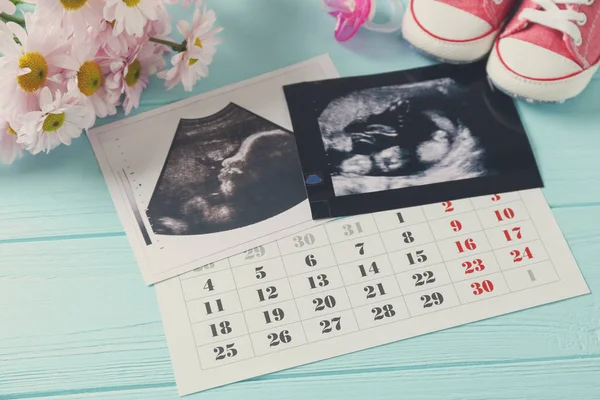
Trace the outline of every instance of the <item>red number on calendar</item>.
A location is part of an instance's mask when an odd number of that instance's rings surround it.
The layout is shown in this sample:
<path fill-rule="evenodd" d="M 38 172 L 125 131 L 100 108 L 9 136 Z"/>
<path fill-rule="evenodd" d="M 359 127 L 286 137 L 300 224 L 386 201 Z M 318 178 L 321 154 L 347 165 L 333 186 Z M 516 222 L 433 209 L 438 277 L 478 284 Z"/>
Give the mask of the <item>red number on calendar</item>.
<path fill-rule="evenodd" d="M 513 234 L 516 239 L 522 239 L 521 228 L 519 227 L 515 227 L 510 230 L 503 230 L 503 232 L 507 241 L 512 241 L 513 239 Z M 512 231 L 512 235 L 511 233 Z"/>
<path fill-rule="evenodd" d="M 501 213 L 498 209 L 494 211 L 497 218 L 499 222 L 503 221 L 506 217 L 506 219 L 510 219 L 514 218 L 515 214 L 513 210 L 510 208 L 505 208 Z"/>
<path fill-rule="evenodd" d="M 474 272 L 479 272 L 485 270 L 485 266 L 482 261 L 481 259 L 476 259 L 472 261 L 466 261 L 462 263 L 462 267 L 466 268 L 465 269 L 465 274 L 470 274 Z"/>
<path fill-rule="evenodd" d="M 450 222 L 450 225 L 454 232 L 458 232 L 462 230 L 462 226 L 461 222 L 457 220 L 454 220 Z"/>
<path fill-rule="evenodd" d="M 528 258 L 529 259 L 533 258 L 533 255 L 529 247 L 527 247 L 523 250 L 523 254 L 518 250 L 514 250 L 510 252 L 510 255 L 514 257 L 513 260 L 514 263 L 523 262 L 524 258 Z"/>
<path fill-rule="evenodd" d="M 442 203 L 442 206 L 445 207 L 445 211 L 446 213 L 454 211 L 454 207 L 451 201 L 447 201 Z"/>
<path fill-rule="evenodd" d="M 491 198 L 492 201 L 497 201 L 501 199 L 501 196 L 498 194 L 494 194 Z"/>
<path fill-rule="evenodd" d="M 491 292 L 494 290 L 494 286 L 492 282 L 489 280 L 485 280 L 480 283 L 479 282 L 475 282 L 471 284 L 471 288 L 474 289 L 473 294 L 476 295 L 480 295 L 485 292 Z"/>
<path fill-rule="evenodd" d="M 456 245 L 459 253 L 462 253 L 467 250 L 474 250 L 478 247 L 477 246 L 472 238 L 467 238 L 469 239 L 464 240 L 464 242 L 458 241 L 455 242 Z"/>

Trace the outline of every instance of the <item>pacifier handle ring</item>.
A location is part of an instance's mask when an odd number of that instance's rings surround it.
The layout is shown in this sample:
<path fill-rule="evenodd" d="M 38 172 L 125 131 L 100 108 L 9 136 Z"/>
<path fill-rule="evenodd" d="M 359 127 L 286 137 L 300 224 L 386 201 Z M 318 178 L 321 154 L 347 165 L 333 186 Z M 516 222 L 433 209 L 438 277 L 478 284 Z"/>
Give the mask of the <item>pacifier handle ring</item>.
<path fill-rule="evenodd" d="M 381 24 L 376 24 L 371 21 L 371 19 L 374 15 L 376 7 L 376 0 L 371 0 L 372 14 L 370 19 L 364 22 L 363 26 L 367 29 L 377 32 L 384 33 L 392 33 L 400 29 L 402 24 L 402 15 L 403 5 L 401 0 L 388 0 L 391 10 L 392 15 L 391 19 L 387 23 Z"/>

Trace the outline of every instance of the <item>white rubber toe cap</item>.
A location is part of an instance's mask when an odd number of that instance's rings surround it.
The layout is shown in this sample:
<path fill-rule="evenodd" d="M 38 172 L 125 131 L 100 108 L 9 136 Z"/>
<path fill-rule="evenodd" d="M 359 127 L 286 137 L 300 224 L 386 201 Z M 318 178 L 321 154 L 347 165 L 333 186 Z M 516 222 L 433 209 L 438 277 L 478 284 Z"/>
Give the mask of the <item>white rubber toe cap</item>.
<path fill-rule="evenodd" d="M 412 2 L 412 10 L 416 20 L 419 25 L 431 34 L 439 38 L 454 41 L 463 41 L 476 39 L 490 32 L 493 28 L 488 22 L 468 12 L 441 2 L 433 0 L 418 0 Z"/>
<path fill-rule="evenodd" d="M 499 40 L 497 49 L 498 54 L 504 65 L 513 72 L 524 77 L 532 79 L 559 79 L 580 72 L 582 69 L 577 63 L 559 54 L 547 49 L 528 42 L 513 38 L 504 38 Z"/>
<path fill-rule="evenodd" d="M 487 67 L 487 72 L 492 82 L 503 91 L 511 95 L 531 101 L 548 102 L 561 102 L 572 98 L 580 94 L 587 86 L 600 64 L 584 69 L 571 60 L 544 48 L 513 38 L 502 38 L 489 56 Z"/>

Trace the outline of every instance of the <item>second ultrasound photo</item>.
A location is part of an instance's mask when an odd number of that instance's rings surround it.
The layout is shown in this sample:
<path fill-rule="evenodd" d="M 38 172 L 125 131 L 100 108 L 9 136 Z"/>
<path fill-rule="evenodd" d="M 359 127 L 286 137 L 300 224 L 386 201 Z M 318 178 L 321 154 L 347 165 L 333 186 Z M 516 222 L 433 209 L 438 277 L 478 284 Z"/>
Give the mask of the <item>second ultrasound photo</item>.
<path fill-rule="evenodd" d="M 501 192 L 541 187 L 542 183 L 532 150 L 512 99 L 494 89 L 488 82 L 483 63 L 462 66 L 442 65 L 390 73 L 294 84 L 284 88 L 287 99 L 314 219 L 345 216 Z"/>

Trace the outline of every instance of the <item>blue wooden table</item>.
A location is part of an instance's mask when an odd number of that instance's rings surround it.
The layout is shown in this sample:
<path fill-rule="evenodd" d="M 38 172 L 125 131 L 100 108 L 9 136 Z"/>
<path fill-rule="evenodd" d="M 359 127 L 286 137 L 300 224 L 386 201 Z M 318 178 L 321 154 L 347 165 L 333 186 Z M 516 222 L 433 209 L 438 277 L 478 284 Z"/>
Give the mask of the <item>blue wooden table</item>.
<path fill-rule="evenodd" d="M 82 138 L 47 155 L 28 157 L 9 167 L 0 167 L 0 399 L 174 400 L 178 398 L 154 290 L 144 285 L 87 138 Z M 597 77 L 585 93 L 570 103 L 559 105 L 518 104 L 545 181 L 545 194 L 590 287 L 592 294 L 276 373 L 191 396 L 191 399 L 301 400 L 310 399 L 445 399 L 511 399 L 600 399 L 600 81 Z M 321 10 L 318 0 L 212 0 L 208 4 L 216 10 L 224 38 L 208 78 L 200 83 L 192 94 L 201 93 L 328 52 L 343 76 L 389 71 L 427 65 L 432 63 L 411 50 L 398 35 L 381 35 L 363 31 L 347 44 L 338 44 L 332 37 L 333 20 Z M 165 92 L 158 80 L 153 80 L 138 113 L 190 96 L 180 90 Z M 174 7 L 175 20 L 187 13 Z"/>

